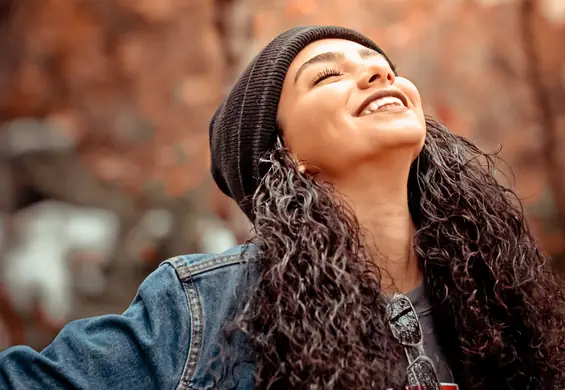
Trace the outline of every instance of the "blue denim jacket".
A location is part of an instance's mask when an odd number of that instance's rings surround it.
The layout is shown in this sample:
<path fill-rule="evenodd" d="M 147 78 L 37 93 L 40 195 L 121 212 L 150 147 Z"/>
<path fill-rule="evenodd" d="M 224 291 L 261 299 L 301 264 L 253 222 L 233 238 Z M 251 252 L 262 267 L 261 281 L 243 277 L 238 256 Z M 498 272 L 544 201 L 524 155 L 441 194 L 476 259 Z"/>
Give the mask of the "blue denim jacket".
<path fill-rule="evenodd" d="M 52 343 L 40 353 L 26 346 L 12 347 L 0 353 L 0 389 L 126 389 L 130 390 L 155 389 L 207 389 L 212 387 L 212 378 L 207 373 L 208 363 L 215 350 L 217 335 L 224 321 L 237 304 L 236 287 L 240 281 L 249 282 L 242 275 L 256 277 L 254 272 L 244 272 L 255 248 L 236 247 L 220 255 L 194 255 L 180 256 L 166 261 L 142 283 L 135 298 L 129 308 L 121 315 L 108 315 L 74 321 L 65 326 Z M 252 368 L 238 372 L 238 390 L 253 389 Z"/>

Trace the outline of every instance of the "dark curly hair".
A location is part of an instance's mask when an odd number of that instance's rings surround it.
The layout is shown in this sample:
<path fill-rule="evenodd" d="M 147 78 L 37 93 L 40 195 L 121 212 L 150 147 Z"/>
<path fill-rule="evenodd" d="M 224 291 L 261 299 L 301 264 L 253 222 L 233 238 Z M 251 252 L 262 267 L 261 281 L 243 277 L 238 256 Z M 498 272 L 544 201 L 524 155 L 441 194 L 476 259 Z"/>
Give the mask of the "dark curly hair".
<path fill-rule="evenodd" d="M 461 389 L 565 389 L 565 301 L 560 282 L 552 272 L 549 259 L 538 248 L 529 230 L 515 192 L 497 182 L 494 175 L 496 155 L 485 153 L 463 137 L 455 135 L 435 120 L 428 118 L 426 140 L 422 151 L 411 167 L 408 183 L 409 207 L 416 229 L 413 244 L 421 263 L 429 297 L 434 306 L 435 329 Z M 404 388 L 406 364 L 403 349 L 393 338 L 386 323 L 385 301 L 380 292 L 380 270 L 369 260 L 360 226 L 351 210 L 329 184 L 300 173 L 290 153 L 278 148 L 265 158 L 270 167 L 253 199 L 255 213 L 253 242 L 259 249 L 256 262 L 261 274 L 248 299 L 226 327 L 227 343 L 237 334 L 244 333 L 255 367 L 256 389 L 371 389 Z"/>

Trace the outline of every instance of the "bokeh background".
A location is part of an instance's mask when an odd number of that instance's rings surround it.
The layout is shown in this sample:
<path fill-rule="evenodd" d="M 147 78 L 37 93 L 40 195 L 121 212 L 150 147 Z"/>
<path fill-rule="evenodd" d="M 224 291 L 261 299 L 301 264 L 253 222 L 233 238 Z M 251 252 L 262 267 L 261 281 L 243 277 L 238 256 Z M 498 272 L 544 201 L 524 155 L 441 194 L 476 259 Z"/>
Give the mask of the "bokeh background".
<path fill-rule="evenodd" d="M 525 212 L 543 248 L 552 255 L 556 270 L 565 270 L 565 56 L 565 0 L 78 0 L 0 0 L 0 348 L 23 343 L 42 349 L 67 321 L 81 317 L 122 312 L 130 303 L 141 280 L 167 257 L 191 252 L 218 252 L 248 239 L 249 225 L 237 207 L 216 189 L 209 174 L 208 119 L 245 65 L 276 34 L 298 24 L 337 24 L 357 29 L 377 41 L 397 64 L 400 73 L 412 79 L 421 90 L 427 111 L 457 133 L 469 137 L 487 151 L 499 151 L 515 174 L 512 184 L 524 202 Z"/>

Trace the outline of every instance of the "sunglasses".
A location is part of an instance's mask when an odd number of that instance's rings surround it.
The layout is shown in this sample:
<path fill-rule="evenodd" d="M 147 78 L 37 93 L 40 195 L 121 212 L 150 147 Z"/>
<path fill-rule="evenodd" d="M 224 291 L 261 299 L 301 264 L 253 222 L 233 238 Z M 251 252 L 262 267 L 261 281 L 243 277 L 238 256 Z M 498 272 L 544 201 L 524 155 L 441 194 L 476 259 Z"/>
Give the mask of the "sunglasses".
<path fill-rule="evenodd" d="M 425 353 L 423 346 L 423 332 L 416 312 L 410 300 L 404 294 L 395 294 L 387 306 L 387 313 L 389 326 L 393 335 L 398 342 L 404 346 L 405 351 L 409 364 L 407 368 L 407 379 L 410 390 L 441 390 L 441 385 L 436 371 L 432 361 Z"/>

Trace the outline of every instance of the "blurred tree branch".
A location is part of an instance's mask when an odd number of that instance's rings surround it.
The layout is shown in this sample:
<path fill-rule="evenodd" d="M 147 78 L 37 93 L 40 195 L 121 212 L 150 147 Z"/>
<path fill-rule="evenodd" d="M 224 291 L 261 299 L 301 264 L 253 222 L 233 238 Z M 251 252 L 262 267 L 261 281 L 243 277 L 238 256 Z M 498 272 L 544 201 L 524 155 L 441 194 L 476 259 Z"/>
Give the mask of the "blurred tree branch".
<path fill-rule="evenodd" d="M 540 56 L 536 42 L 535 32 L 536 0 L 523 0 L 521 4 L 520 17 L 520 23 L 523 41 L 523 49 L 525 54 L 526 70 L 525 81 L 530 89 L 540 125 L 543 133 L 542 157 L 545 163 L 549 185 L 553 193 L 554 201 L 559 222 L 559 227 L 561 234 L 565 235 L 565 180 L 564 169 L 561 165 L 559 157 L 559 149 L 558 124 L 552 108 L 550 94 L 544 83 Z"/>

